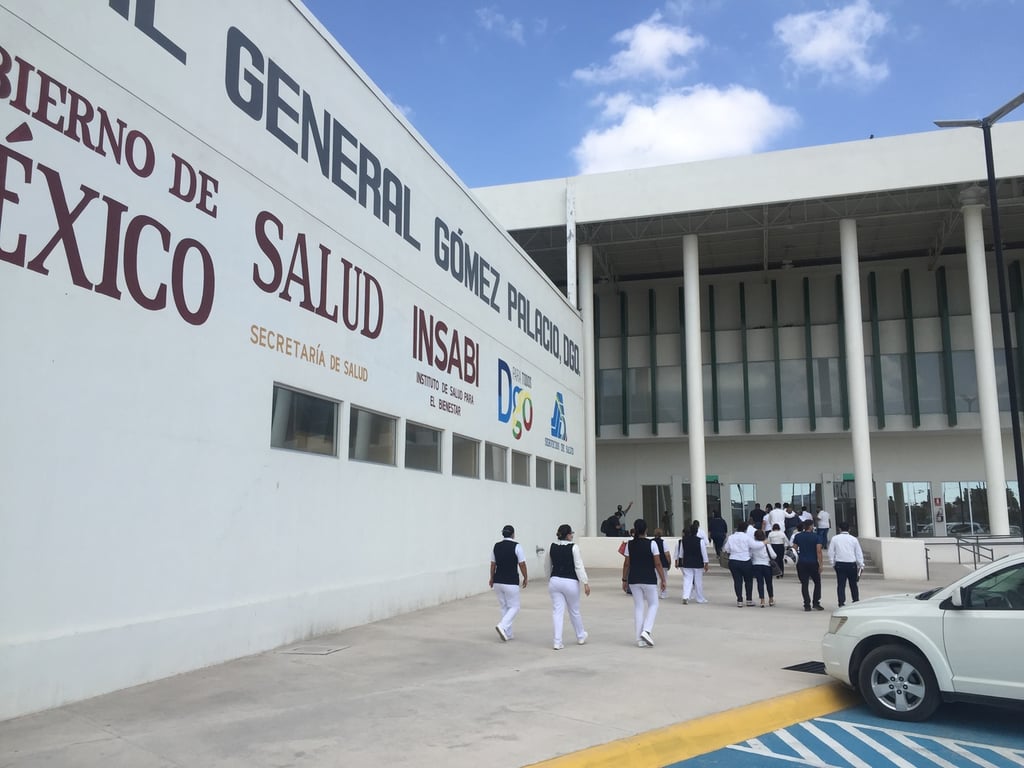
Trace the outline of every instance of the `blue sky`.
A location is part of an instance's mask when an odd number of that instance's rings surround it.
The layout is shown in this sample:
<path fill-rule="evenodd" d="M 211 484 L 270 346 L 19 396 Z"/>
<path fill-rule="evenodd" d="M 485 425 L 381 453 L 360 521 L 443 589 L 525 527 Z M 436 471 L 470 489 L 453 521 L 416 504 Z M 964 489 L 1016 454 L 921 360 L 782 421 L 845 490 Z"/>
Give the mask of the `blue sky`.
<path fill-rule="evenodd" d="M 658 3 L 641 0 L 447 0 L 436 2 L 405 0 L 305 0 L 310 9 L 470 188 L 720 157 L 933 130 L 932 120 L 982 117 L 1024 90 L 1024 0 L 669 0 Z M 1024 119 L 1024 107 L 1007 119 Z"/>

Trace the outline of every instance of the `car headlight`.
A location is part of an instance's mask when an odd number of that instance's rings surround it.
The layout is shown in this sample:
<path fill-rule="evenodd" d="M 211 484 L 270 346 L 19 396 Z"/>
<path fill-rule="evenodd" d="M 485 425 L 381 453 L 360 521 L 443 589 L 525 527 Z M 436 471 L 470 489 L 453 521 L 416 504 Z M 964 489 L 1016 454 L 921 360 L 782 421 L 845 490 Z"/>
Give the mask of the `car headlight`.
<path fill-rule="evenodd" d="M 828 634 L 837 634 L 842 627 L 847 621 L 847 616 L 837 616 L 833 615 L 830 620 Z"/>

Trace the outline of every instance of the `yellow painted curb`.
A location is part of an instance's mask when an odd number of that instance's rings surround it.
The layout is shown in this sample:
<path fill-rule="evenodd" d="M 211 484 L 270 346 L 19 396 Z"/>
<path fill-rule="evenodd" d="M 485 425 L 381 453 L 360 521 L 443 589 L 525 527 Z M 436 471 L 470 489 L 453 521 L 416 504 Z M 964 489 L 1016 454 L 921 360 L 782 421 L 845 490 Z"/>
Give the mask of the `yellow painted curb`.
<path fill-rule="evenodd" d="M 722 748 L 802 721 L 832 713 L 857 704 L 860 699 L 853 691 L 837 683 L 816 687 L 640 734 L 535 764 L 533 768 L 659 768 Z"/>

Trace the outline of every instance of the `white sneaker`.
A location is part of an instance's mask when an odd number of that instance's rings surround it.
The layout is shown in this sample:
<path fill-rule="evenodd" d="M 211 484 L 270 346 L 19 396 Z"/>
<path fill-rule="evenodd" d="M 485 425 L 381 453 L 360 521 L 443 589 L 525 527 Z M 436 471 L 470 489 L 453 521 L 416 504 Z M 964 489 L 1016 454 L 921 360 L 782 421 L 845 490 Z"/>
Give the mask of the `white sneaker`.
<path fill-rule="evenodd" d="M 642 640 L 638 640 L 637 644 L 639 648 L 643 648 L 650 647 Z"/>
<path fill-rule="evenodd" d="M 655 644 L 651 635 L 647 630 L 641 632 L 640 637 L 642 642 L 646 643 L 650 647 L 654 647 Z"/>
<path fill-rule="evenodd" d="M 553 649 L 557 651 L 563 649 L 564 647 L 563 643 L 559 642 L 555 642 L 553 645 Z"/>
<path fill-rule="evenodd" d="M 510 639 L 508 634 L 500 625 L 496 625 L 495 629 L 497 633 L 503 642 L 507 641 Z"/>
<path fill-rule="evenodd" d="M 584 645 L 586 642 L 588 637 L 588 633 L 584 631 L 581 636 L 578 637 L 577 641 L 578 645 Z"/>

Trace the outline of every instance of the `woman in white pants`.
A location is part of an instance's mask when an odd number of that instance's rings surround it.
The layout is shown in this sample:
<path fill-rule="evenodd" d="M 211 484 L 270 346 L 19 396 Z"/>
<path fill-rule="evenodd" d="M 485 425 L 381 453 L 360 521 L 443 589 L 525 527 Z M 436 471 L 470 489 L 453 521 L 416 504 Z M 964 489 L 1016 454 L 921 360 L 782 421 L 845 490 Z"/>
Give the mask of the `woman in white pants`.
<path fill-rule="evenodd" d="M 623 590 L 631 592 L 634 602 L 634 614 L 637 643 L 639 647 L 654 647 L 652 634 L 659 603 L 659 585 L 662 592 L 666 589 L 665 574 L 660 560 L 657 542 L 645 537 L 647 526 L 643 519 L 637 519 L 634 524 L 634 538 L 628 542 L 625 554 L 622 583 Z"/>
<path fill-rule="evenodd" d="M 678 565 L 682 570 L 683 581 L 682 592 L 682 603 L 687 605 L 692 592 L 696 591 L 696 603 L 707 603 L 702 587 L 703 575 L 709 569 L 709 561 L 706 542 L 699 534 L 699 521 L 694 521 L 681 538 L 676 551 Z"/>
<path fill-rule="evenodd" d="M 562 640 L 565 611 L 567 607 L 579 646 L 585 644 L 588 635 L 584 628 L 580 611 L 580 587 L 581 583 L 586 596 L 591 595 L 587 574 L 580 555 L 579 548 L 572 540 L 574 533 L 570 525 L 562 523 L 556 531 L 557 540 L 551 544 L 545 562 L 545 571 L 550 576 L 548 589 L 552 600 L 553 612 L 554 650 L 560 650 L 564 648 Z"/>

